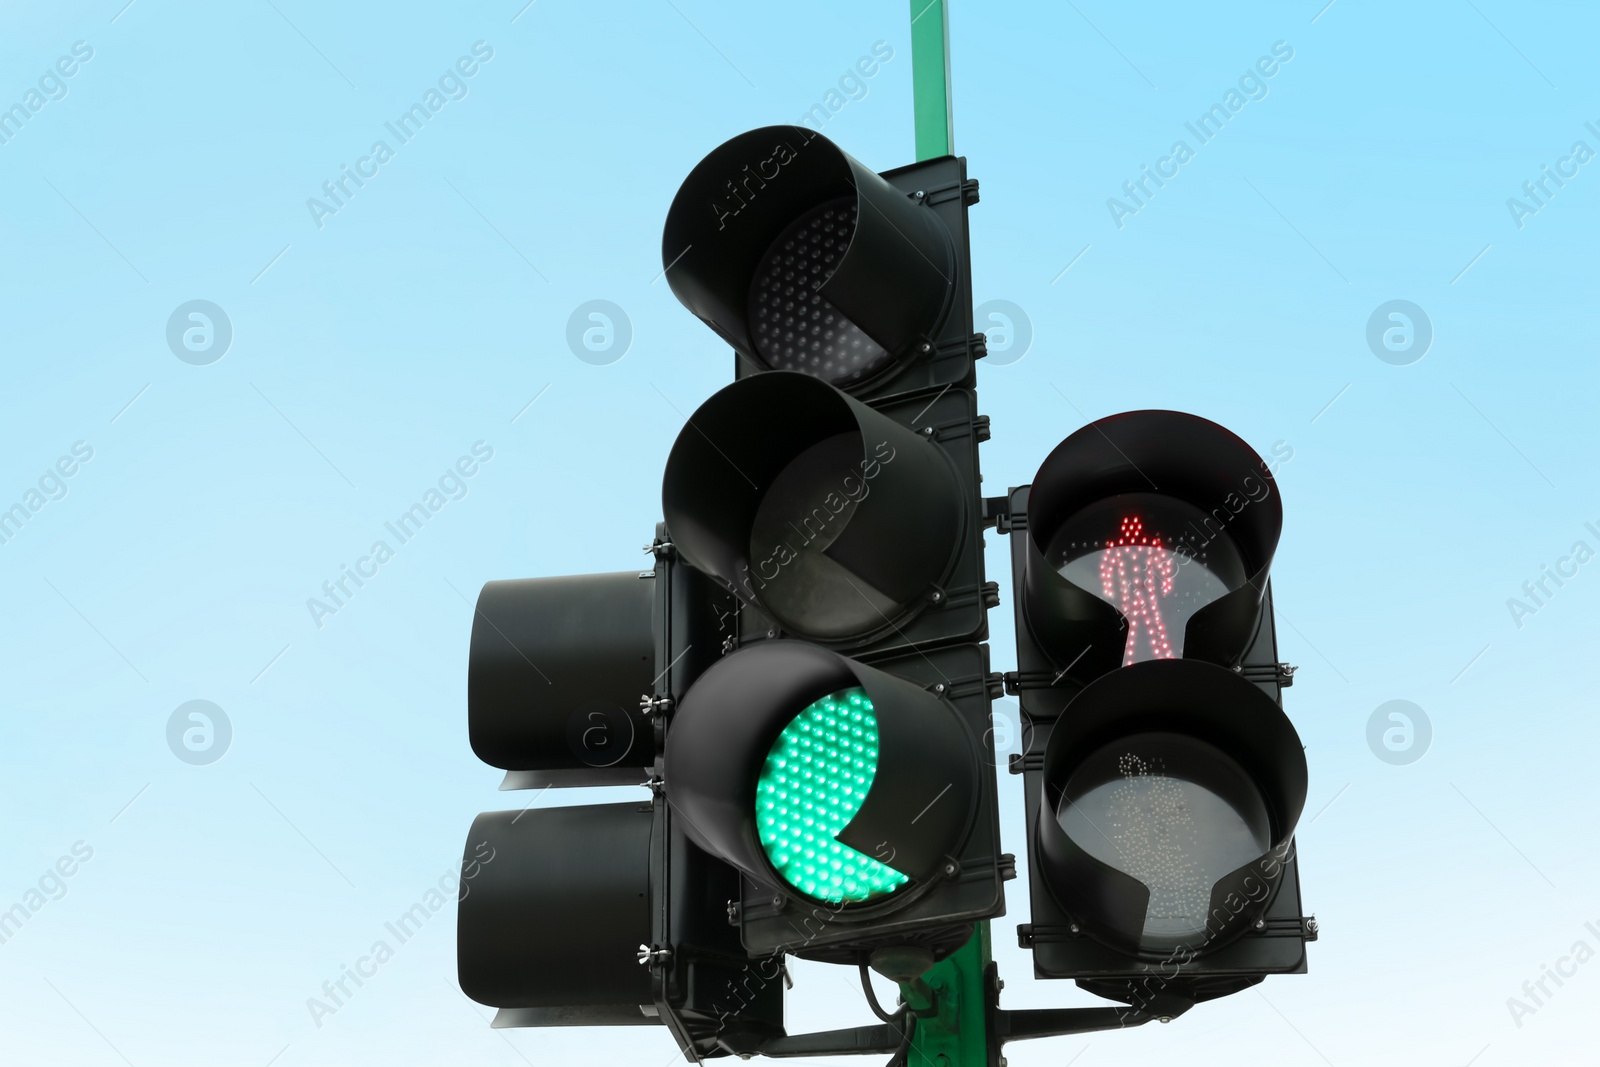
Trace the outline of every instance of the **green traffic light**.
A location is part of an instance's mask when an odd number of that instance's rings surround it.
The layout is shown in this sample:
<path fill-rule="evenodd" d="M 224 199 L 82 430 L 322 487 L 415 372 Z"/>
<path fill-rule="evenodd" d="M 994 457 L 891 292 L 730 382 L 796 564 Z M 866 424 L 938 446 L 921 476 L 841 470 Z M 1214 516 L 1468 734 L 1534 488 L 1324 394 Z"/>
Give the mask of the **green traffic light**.
<path fill-rule="evenodd" d="M 836 835 L 851 821 L 870 789 L 877 769 L 878 733 L 872 702 L 863 688 L 855 687 L 828 695 L 806 706 L 785 728 L 769 751 L 758 781 L 756 812 L 759 837 L 771 865 L 788 883 L 812 898 L 828 902 L 864 902 L 893 892 L 910 881 L 905 874 L 836 840 Z"/>

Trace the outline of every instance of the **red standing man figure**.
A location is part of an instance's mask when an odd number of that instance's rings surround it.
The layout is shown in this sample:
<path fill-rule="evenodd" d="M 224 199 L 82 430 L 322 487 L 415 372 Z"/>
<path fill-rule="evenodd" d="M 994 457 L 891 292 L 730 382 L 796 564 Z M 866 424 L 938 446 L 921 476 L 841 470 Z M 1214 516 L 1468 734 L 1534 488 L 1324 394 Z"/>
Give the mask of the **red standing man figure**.
<path fill-rule="evenodd" d="M 1118 541 L 1106 541 L 1106 551 L 1099 564 L 1104 595 L 1113 601 L 1128 621 L 1128 634 L 1125 648 L 1124 667 L 1146 659 L 1175 658 L 1160 611 L 1158 598 L 1170 594 L 1173 587 L 1174 568 L 1171 552 L 1162 546 L 1159 535 L 1147 537 L 1142 530 L 1142 520 L 1136 516 L 1123 518 Z M 1138 655 L 1141 638 L 1150 649 L 1147 655 Z"/>

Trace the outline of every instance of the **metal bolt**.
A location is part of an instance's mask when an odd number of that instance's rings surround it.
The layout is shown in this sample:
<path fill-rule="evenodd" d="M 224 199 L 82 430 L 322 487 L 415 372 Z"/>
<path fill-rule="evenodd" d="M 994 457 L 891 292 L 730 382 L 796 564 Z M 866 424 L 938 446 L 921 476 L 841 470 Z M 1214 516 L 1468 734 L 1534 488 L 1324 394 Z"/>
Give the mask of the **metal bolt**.
<path fill-rule="evenodd" d="M 775 629 L 769 629 L 766 633 L 767 638 L 773 638 L 777 635 Z"/>
<path fill-rule="evenodd" d="M 917 190 L 912 194 L 914 199 L 918 201 L 925 200 L 926 194 L 924 190 Z"/>
<path fill-rule="evenodd" d="M 783 903 L 783 897 L 780 895 L 774 895 L 771 899 L 771 904 L 775 907 L 781 907 Z"/>
<path fill-rule="evenodd" d="M 1254 928 L 1259 931 L 1265 929 L 1266 926 L 1266 922 L 1264 918 L 1258 918 L 1254 924 Z"/>
<path fill-rule="evenodd" d="M 1075 935 L 1079 934 L 1081 930 L 1080 926 L 1076 923 L 1072 923 L 1069 927 L 1070 932 Z"/>
<path fill-rule="evenodd" d="M 919 350 L 924 354 L 930 353 L 933 348 L 932 343 L 924 341 L 926 342 L 921 343 Z"/>
<path fill-rule="evenodd" d="M 1306 919 L 1305 928 L 1308 934 L 1315 935 L 1319 932 L 1319 925 L 1316 919 L 1314 917 Z"/>
<path fill-rule="evenodd" d="M 958 869 L 957 865 L 954 862 L 945 864 L 944 873 L 948 876 L 953 876 L 957 873 Z"/>
<path fill-rule="evenodd" d="M 1173 1020 L 1171 1016 L 1158 1016 L 1158 1021 L 1163 1024 L 1169 1023 Z"/>

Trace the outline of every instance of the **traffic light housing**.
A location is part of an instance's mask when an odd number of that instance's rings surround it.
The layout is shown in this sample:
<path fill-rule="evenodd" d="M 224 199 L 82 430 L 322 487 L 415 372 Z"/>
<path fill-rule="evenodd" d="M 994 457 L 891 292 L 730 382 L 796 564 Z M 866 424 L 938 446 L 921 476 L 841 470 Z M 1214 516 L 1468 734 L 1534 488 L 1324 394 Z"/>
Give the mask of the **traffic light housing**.
<path fill-rule="evenodd" d="M 727 903 L 739 893 L 736 871 L 687 842 L 682 823 L 660 792 L 658 767 L 667 713 L 720 650 L 719 622 L 733 606 L 700 575 L 678 560 L 657 529 L 651 570 L 487 583 L 476 606 L 468 671 L 468 729 L 479 757 L 508 771 L 504 789 L 541 789 L 517 809 L 478 815 L 467 838 L 458 910 L 458 977 L 464 993 L 498 1009 L 495 1026 L 666 1025 L 681 1046 L 705 1055 L 749 1053 L 783 1034 L 780 977 L 752 964 L 727 916 Z M 649 787 L 632 801 L 562 807 L 543 799 L 543 788 L 620 784 Z"/>
<path fill-rule="evenodd" d="M 961 159 L 948 156 L 877 175 L 815 132 L 799 127 L 767 127 L 732 138 L 695 166 L 672 202 L 662 240 L 664 274 L 677 297 L 736 351 L 735 380 L 690 414 L 666 461 L 662 508 L 674 549 L 739 603 L 723 660 L 705 672 L 673 715 L 664 765 L 665 792 L 698 843 L 742 872 L 737 916 L 746 949 L 852 963 L 883 947 L 914 946 L 939 958 L 969 939 L 973 922 L 1003 911 L 1001 883 L 1015 872 L 1012 858 L 1000 852 L 995 784 L 982 768 L 991 699 L 1001 688 L 988 666 L 986 610 L 998 602 L 997 587 L 984 578 L 978 446 L 990 433 L 972 390 L 983 335 L 973 334 L 966 212 L 978 195 Z M 829 782 L 765 771 L 784 749 L 804 760 L 818 728 L 849 747 L 862 743 L 864 711 L 878 743 L 869 768 L 856 748 L 833 751 Z"/>
<path fill-rule="evenodd" d="M 736 642 L 750 642 L 783 633 L 861 655 L 986 636 L 986 609 L 998 601 L 996 588 L 984 580 L 977 444 L 988 437 L 988 421 L 976 413 L 972 392 L 952 388 L 868 405 L 819 380 L 793 372 L 769 372 L 738 381 L 715 394 L 690 417 L 668 456 L 663 484 L 663 511 L 679 551 L 740 601 Z"/>
<path fill-rule="evenodd" d="M 668 733 L 665 792 L 692 841 L 740 871 L 742 885 L 734 915 L 752 957 L 780 952 L 822 961 L 856 963 L 884 946 L 918 946 L 938 959 L 965 942 L 975 921 L 1001 912 L 1001 882 L 1013 874 L 1013 859 L 1000 853 L 994 776 L 979 758 L 990 698 L 985 648 L 972 643 L 866 664 L 817 645 L 772 639 L 732 652 L 705 673 L 685 697 Z"/>
<path fill-rule="evenodd" d="M 1032 920 L 1018 929 L 1020 942 L 1033 951 L 1037 977 L 1074 979 L 1093 992 L 1136 1007 L 1159 997 L 1190 1003 L 1238 991 L 1271 973 L 1302 973 L 1315 922 L 1302 916 L 1293 832 L 1305 799 L 1308 775 L 1302 745 L 1280 704 L 1294 669 L 1278 662 L 1269 575 L 1283 512 L 1272 470 L 1243 440 L 1202 418 L 1177 412 L 1140 410 L 1099 420 L 1070 435 L 1048 456 L 1031 485 L 1011 491 L 1002 525 L 1010 535 L 1016 601 L 1019 670 L 1006 681 L 1020 699 L 1029 750 L 1012 758 L 1012 771 L 1024 774 Z"/>
<path fill-rule="evenodd" d="M 868 399 L 974 383 L 973 360 L 983 355 L 983 335 L 973 335 L 966 208 L 977 201 L 977 182 L 967 180 L 963 157 L 944 156 L 877 174 L 816 132 L 801 126 L 768 126 L 737 135 L 708 154 L 685 179 L 669 210 L 661 244 L 666 278 L 677 298 L 735 350 L 737 378 L 779 369 L 807 373 Z"/>
<path fill-rule="evenodd" d="M 485 585 L 475 606 L 468 671 L 469 734 L 474 752 L 485 762 L 508 771 L 504 788 L 534 788 L 549 785 L 635 784 L 644 780 L 655 755 L 653 740 L 638 717 L 639 696 L 651 690 L 655 671 L 656 585 L 635 570 L 616 573 L 495 581 Z"/>

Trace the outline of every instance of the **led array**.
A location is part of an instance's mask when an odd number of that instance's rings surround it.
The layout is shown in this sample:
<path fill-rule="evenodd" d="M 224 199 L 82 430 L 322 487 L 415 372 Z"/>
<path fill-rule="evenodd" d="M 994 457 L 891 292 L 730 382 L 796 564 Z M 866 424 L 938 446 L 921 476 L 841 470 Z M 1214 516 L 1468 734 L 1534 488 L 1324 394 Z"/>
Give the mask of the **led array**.
<path fill-rule="evenodd" d="M 855 381 L 880 368 L 888 359 L 888 353 L 822 297 L 819 291 L 849 246 L 855 230 L 856 210 L 853 198 L 842 198 L 802 216 L 775 240 L 757 270 L 751 290 L 752 323 L 757 347 L 773 369 L 801 371 L 837 384 Z"/>
<path fill-rule="evenodd" d="M 851 821 L 871 787 L 878 761 L 878 732 L 872 702 L 864 690 L 856 687 L 825 696 L 804 708 L 781 733 L 769 752 L 757 784 L 756 815 L 759 837 L 773 867 L 788 883 L 812 898 L 829 902 L 864 901 L 890 893 L 909 881 L 906 875 L 836 840 L 836 835 Z"/>
<path fill-rule="evenodd" d="M 1118 540 L 1106 542 L 1106 550 L 1099 563 L 1103 593 L 1114 601 L 1128 622 L 1124 666 L 1146 659 L 1175 658 L 1160 609 L 1158 597 L 1170 594 L 1173 587 L 1174 568 L 1171 552 L 1162 546 L 1160 535 L 1144 534 L 1141 519 L 1134 515 L 1122 518 Z M 1151 654 L 1139 657 L 1137 648 L 1142 634 L 1149 647 Z"/>

